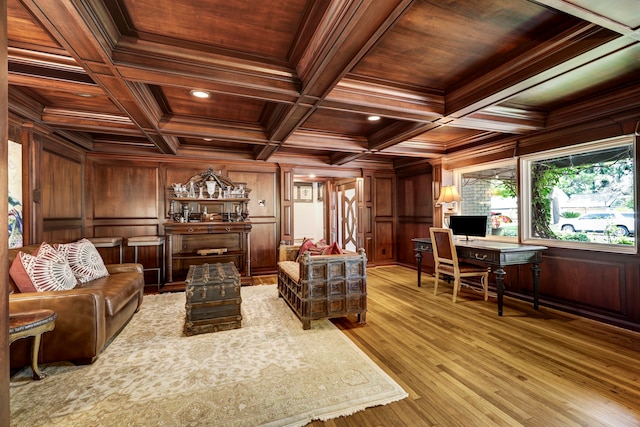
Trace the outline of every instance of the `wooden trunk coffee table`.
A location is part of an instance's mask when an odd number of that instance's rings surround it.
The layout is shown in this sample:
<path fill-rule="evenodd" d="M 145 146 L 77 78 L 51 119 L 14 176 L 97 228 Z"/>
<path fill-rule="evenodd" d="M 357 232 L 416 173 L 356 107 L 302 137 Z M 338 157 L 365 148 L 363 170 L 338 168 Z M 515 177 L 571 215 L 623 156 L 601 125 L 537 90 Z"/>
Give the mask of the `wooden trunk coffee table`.
<path fill-rule="evenodd" d="M 241 291 L 240 276 L 234 264 L 230 263 L 205 264 L 197 266 L 191 265 L 186 281 L 186 315 L 184 333 L 188 336 L 192 335 L 240 328 L 242 319 L 241 310 Z"/>

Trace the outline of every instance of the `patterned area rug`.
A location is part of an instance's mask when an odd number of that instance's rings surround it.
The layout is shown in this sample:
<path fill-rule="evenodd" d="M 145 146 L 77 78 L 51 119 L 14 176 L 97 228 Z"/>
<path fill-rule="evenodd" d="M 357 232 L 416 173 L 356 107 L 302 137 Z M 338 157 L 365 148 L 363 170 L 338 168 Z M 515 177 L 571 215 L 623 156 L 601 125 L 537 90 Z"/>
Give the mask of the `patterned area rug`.
<path fill-rule="evenodd" d="M 65 364 L 42 366 L 48 377 L 42 381 L 32 381 L 30 367 L 11 378 L 11 426 L 302 426 L 315 419 L 325 420 L 406 398 L 406 392 L 374 363 L 329 321 L 313 321 L 311 330 L 303 331 L 301 324 L 283 300 L 278 299 L 276 285 L 242 287 L 242 329 L 183 337 L 185 310 L 185 294 L 181 293 L 146 296 L 141 309 L 92 366 L 72 366 Z"/>

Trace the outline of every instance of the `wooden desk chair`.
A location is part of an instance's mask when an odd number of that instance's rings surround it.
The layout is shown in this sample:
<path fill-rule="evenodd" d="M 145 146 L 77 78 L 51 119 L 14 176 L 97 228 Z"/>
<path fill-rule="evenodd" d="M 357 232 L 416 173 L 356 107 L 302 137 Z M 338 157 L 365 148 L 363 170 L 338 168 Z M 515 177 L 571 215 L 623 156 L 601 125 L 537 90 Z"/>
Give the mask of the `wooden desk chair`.
<path fill-rule="evenodd" d="M 453 234 L 451 229 L 431 227 L 430 232 L 435 264 L 435 276 L 434 295 L 437 295 L 438 282 L 441 274 L 447 275 L 454 278 L 453 291 L 453 303 L 455 303 L 458 291 L 459 291 L 462 278 L 469 277 L 480 277 L 484 292 L 484 300 L 488 301 L 488 270 L 484 268 L 468 263 L 463 262 L 459 262 L 454 242 Z"/>

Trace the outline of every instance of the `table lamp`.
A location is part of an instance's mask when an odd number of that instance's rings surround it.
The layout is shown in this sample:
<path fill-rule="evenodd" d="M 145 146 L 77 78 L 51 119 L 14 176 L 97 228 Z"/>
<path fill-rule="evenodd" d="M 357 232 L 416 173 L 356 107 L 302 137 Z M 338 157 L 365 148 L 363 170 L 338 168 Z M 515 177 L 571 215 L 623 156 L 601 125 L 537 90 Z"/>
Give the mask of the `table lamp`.
<path fill-rule="evenodd" d="M 436 202 L 436 206 L 441 206 L 445 203 L 451 203 L 458 202 L 462 201 L 462 199 L 458 192 L 456 186 L 450 185 L 452 186 L 445 186 L 441 188 L 440 195 Z M 453 212 L 454 210 L 453 206 L 450 206 L 448 209 L 449 212 Z"/>

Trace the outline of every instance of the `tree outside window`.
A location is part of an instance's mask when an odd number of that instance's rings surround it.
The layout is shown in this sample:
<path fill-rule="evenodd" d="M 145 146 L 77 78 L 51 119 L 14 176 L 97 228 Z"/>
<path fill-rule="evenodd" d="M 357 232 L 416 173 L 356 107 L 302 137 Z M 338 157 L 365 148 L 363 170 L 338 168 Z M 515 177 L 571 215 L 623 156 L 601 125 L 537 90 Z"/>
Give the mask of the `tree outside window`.
<path fill-rule="evenodd" d="M 523 185 L 523 206 L 527 206 L 525 218 L 525 238 L 557 242 L 560 246 L 579 247 L 600 246 L 629 247 L 635 250 L 635 189 L 634 140 L 630 136 L 541 153 L 522 159 Z"/>

